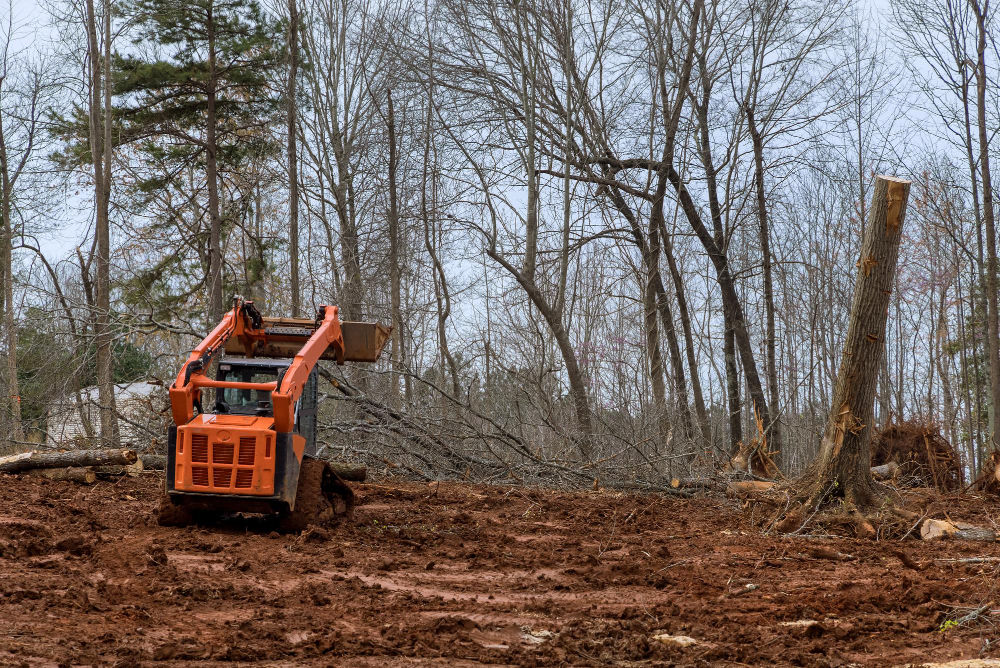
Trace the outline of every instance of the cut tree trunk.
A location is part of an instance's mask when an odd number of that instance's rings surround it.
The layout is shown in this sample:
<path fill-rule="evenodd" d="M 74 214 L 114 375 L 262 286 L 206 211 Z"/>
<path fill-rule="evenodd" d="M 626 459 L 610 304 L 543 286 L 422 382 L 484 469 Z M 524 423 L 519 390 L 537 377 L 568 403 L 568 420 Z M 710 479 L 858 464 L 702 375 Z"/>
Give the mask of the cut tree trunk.
<path fill-rule="evenodd" d="M 125 475 L 136 476 L 140 475 L 144 469 L 144 463 L 142 458 L 137 458 L 135 463 L 126 465 L 112 465 L 98 466 L 94 468 L 95 473 L 102 477 L 117 477 Z"/>
<path fill-rule="evenodd" d="M 29 475 L 56 481 L 68 481 L 83 484 L 95 484 L 97 477 L 93 470 L 83 467 L 67 467 L 65 468 L 31 469 L 26 472 Z"/>
<path fill-rule="evenodd" d="M 873 421 L 875 390 L 877 375 L 884 353 L 889 301 L 896 271 L 910 181 L 878 175 L 873 188 L 872 201 L 864 231 L 848 330 L 845 341 L 843 357 L 834 389 L 832 405 L 818 456 L 801 480 L 807 494 L 807 505 L 819 504 L 829 495 L 842 497 L 849 507 L 862 508 L 876 504 L 880 497 L 874 482 L 870 465 L 870 444 L 874 429 Z"/>
<path fill-rule="evenodd" d="M 991 529 L 965 524 L 954 524 L 945 520 L 928 519 L 923 522 L 920 529 L 922 539 L 928 541 L 948 539 L 993 542 L 997 540 L 996 533 Z"/>
<path fill-rule="evenodd" d="M 899 470 L 899 465 L 895 462 L 889 462 L 889 463 L 873 467 L 871 469 L 873 477 L 879 480 L 887 480 L 894 479 L 898 476 Z"/>
<path fill-rule="evenodd" d="M 33 451 L 0 458 L 0 473 L 17 473 L 33 469 L 40 469 L 135 464 L 137 456 L 133 450 L 77 450 L 62 452 L 43 452 Z"/>
<path fill-rule="evenodd" d="M 141 454 L 137 457 L 142 463 L 144 470 L 165 470 L 166 464 L 166 456 L 162 455 L 145 454 Z"/>
<path fill-rule="evenodd" d="M 334 473 L 343 480 L 354 482 L 365 482 L 367 475 L 367 470 L 365 466 L 339 462 L 334 462 L 328 461 L 327 463 Z"/>

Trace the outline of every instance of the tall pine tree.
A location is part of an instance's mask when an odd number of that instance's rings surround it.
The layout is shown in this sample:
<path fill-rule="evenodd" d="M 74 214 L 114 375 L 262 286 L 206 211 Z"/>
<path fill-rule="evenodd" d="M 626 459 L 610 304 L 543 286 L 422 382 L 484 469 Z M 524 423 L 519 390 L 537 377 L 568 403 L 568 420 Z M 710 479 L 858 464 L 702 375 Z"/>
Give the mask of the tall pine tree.
<path fill-rule="evenodd" d="M 224 313 L 222 240 L 225 228 L 220 203 L 220 171 L 238 166 L 242 158 L 251 153 L 277 151 L 267 127 L 278 121 L 282 101 L 272 84 L 281 62 L 281 29 L 264 16 L 256 0 L 139 0 L 129 6 L 136 21 L 133 53 L 116 57 L 116 90 L 122 141 L 132 143 L 160 163 L 166 161 L 181 169 L 194 165 L 203 170 L 208 193 L 207 214 L 209 225 L 206 285 L 209 292 L 209 320 L 219 321 Z"/>

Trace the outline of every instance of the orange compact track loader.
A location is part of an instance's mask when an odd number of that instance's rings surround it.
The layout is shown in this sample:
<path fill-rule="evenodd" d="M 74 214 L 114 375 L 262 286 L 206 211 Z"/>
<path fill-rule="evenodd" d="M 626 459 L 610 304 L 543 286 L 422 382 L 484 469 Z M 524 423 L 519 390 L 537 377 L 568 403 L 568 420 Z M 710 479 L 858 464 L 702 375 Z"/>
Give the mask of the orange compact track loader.
<path fill-rule="evenodd" d="M 174 424 L 169 428 L 165 493 L 160 506 L 159 523 L 167 526 L 192 523 L 198 513 L 240 512 L 278 514 L 280 530 L 299 531 L 310 525 L 350 514 L 354 504 L 353 492 L 325 462 L 316 458 L 317 366 L 320 360 L 371 362 L 377 361 L 392 329 L 377 323 L 339 322 L 337 306 L 320 306 L 316 319 L 263 318 L 252 302 L 237 298 L 224 319 L 193 351 L 169 391 Z M 204 393 L 215 391 L 212 411 L 203 410 Z M 214 381 L 205 374 L 221 352 Z"/>

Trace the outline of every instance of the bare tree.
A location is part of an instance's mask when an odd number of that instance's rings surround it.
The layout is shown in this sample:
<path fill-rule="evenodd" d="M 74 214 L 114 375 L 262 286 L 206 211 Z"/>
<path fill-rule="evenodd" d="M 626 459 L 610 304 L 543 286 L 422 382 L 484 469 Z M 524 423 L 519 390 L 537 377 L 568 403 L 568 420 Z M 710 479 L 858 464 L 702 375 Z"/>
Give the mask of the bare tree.
<path fill-rule="evenodd" d="M 110 320 L 110 221 L 109 217 L 111 190 L 112 149 L 111 60 L 112 55 L 111 4 L 109 0 L 105 0 L 103 8 L 103 49 L 98 37 L 98 23 L 93 0 L 87 0 L 88 57 L 90 62 L 90 95 L 89 102 L 90 144 L 95 192 L 96 212 L 96 245 L 97 251 L 95 333 L 97 349 L 97 368 L 101 423 L 101 437 L 116 447 L 119 442 L 119 436 L 113 379 Z"/>
<path fill-rule="evenodd" d="M 301 313 L 301 304 L 299 258 L 299 211 L 297 133 L 298 134 L 296 89 L 299 63 L 299 43 L 298 39 L 300 19 L 296 0 L 288 0 L 288 44 L 289 62 L 287 92 L 287 151 L 289 196 L 289 243 L 291 307 L 293 317 L 299 317 Z"/>

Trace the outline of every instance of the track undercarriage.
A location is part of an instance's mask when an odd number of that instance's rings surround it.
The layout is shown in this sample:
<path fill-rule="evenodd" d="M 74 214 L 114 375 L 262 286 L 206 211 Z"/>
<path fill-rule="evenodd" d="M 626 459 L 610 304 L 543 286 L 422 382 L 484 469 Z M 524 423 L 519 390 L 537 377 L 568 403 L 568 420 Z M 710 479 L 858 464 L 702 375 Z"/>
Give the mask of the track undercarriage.
<path fill-rule="evenodd" d="M 351 518 L 355 503 L 354 492 L 332 469 L 325 461 L 304 455 L 299 475 L 293 511 L 283 510 L 277 514 L 278 521 L 277 528 L 281 533 L 294 533 L 303 531 L 311 525 L 319 526 L 332 525 Z M 167 493 L 161 499 L 157 522 L 162 526 L 186 526 L 218 519 L 219 511 L 211 509 L 211 504 L 199 503 L 175 503 Z"/>

